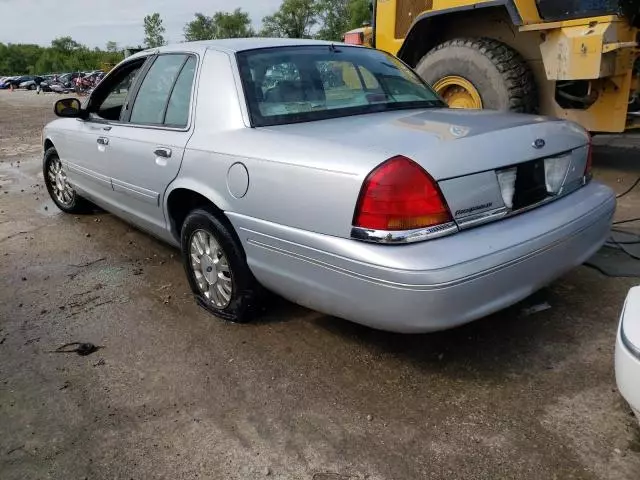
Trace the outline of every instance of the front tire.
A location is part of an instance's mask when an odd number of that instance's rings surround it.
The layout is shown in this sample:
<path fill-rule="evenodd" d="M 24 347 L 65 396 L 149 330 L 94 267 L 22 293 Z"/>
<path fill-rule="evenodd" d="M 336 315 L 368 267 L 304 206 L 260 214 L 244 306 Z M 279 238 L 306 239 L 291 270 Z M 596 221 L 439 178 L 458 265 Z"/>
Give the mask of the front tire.
<path fill-rule="evenodd" d="M 210 212 L 204 209 L 197 209 L 190 213 L 184 222 L 181 234 L 181 247 L 184 267 L 191 289 L 200 305 L 215 315 L 225 320 L 237 323 L 246 323 L 252 319 L 256 310 L 259 286 L 248 266 L 244 252 L 232 229 Z"/>
<path fill-rule="evenodd" d="M 59 209 L 66 213 L 75 214 L 91 213 L 94 208 L 92 204 L 77 194 L 71 185 L 67 180 L 67 174 L 55 148 L 51 147 L 44 153 L 43 170 L 44 181 L 48 192 L 51 198 Z"/>
<path fill-rule="evenodd" d="M 459 38 L 442 43 L 427 53 L 416 66 L 417 73 L 438 92 L 450 106 L 462 108 L 479 108 L 526 113 L 536 113 L 538 109 L 538 95 L 535 80 L 531 70 L 519 53 L 504 43 L 488 38 Z"/>

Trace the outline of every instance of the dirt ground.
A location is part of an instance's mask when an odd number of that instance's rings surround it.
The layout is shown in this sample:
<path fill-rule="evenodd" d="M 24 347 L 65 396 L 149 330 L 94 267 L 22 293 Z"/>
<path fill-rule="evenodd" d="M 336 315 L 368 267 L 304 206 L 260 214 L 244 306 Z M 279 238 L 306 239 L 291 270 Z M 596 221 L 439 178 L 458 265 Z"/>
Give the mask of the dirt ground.
<path fill-rule="evenodd" d="M 577 268 L 539 295 L 553 308 L 527 317 L 520 305 L 460 329 L 439 334 L 407 336 L 378 332 L 274 299 L 261 321 L 243 326 L 225 324 L 202 311 L 190 297 L 178 253 L 106 213 L 78 217 L 62 215 L 48 199 L 42 183 L 40 135 L 42 125 L 51 118 L 55 95 L 0 91 L 0 477 L 4 479 L 250 479 L 261 478 L 325 480 L 454 478 L 467 479 L 640 479 L 640 430 L 614 385 L 613 354 L 616 327 L 623 299 L 635 279 L 612 279 L 586 267 Z M 596 176 L 623 192 L 640 173 L 640 141 L 610 137 L 601 141 L 596 156 Z M 90 356 L 50 353 L 64 343 L 91 342 L 104 348 Z M 640 191 L 622 198 L 618 217 L 639 216 Z"/>

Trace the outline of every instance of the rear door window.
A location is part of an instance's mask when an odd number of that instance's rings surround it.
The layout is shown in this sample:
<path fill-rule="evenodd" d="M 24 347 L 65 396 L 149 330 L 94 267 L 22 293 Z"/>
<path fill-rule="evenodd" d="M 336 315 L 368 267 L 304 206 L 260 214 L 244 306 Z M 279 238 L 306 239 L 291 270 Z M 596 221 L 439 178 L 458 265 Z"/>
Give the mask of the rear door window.
<path fill-rule="evenodd" d="M 186 62 L 177 78 L 173 91 L 170 97 L 164 121 L 164 124 L 168 126 L 183 127 L 187 126 L 189 117 L 192 89 L 196 70 L 197 62 L 195 57 L 190 56 Z"/>
<path fill-rule="evenodd" d="M 170 99 L 174 100 L 171 112 L 172 118 L 178 119 L 181 114 L 184 118 L 184 106 L 180 106 L 182 100 L 179 96 L 173 97 L 174 87 L 189 59 L 194 57 L 183 54 L 166 54 L 158 57 L 150 68 L 141 85 L 134 102 L 130 119 L 131 123 L 147 125 L 163 125 L 168 111 Z M 191 83 L 194 77 L 191 76 Z M 186 75 L 188 81 L 188 71 Z"/>

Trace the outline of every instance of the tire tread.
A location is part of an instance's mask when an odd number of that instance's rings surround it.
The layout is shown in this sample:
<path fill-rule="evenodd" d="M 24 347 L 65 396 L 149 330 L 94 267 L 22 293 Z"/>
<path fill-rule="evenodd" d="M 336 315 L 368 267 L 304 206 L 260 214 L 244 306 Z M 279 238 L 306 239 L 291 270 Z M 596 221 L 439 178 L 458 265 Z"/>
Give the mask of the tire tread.
<path fill-rule="evenodd" d="M 227 321 L 235 323 L 246 323 L 252 321 L 259 309 L 262 290 L 249 268 L 246 261 L 246 255 L 232 226 L 224 216 L 220 218 L 215 210 L 204 207 L 200 207 L 191 212 L 184 221 L 181 233 L 181 245 L 184 267 L 190 286 L 199 305 L 214 315 Z M 204 223 L 210 225 L 213 233 L 222 247 L 226 249 L 225 253 L 229 262 L 233 262 L 234 285 L 238 290 L 235 300 L 223 310 L 217 309 L 208 303 L 200 294 L 192 277 L 189 256 L 189 249 L 190 231 L 196 226 Z"/>
<path fill-rule="evenodd" d="M 418 65 L 437 52 L 450 48 L 466 48 L 477 51 L 491 61 L 501 75 L 509 97 L 509 111 L 521 113 L 538 113 L 538 95 L 537 86 L 532 72 L 523 57 L 515 50 L 502 42 L 494 39 L 481 37 L 483 38 L 458 38 L 443 42 L 428 52 L 420 61 Z"/>
<path fill-rule="evenodd" d="M 51 198 L 58 208 L 62 211 L 69 214 L 88 214 L 94 212 L 96 207 L 92 203 L 81 196 L 76 191 L 76 200 L 72 205 L 68 207 L 58 204 L 51 191 L 48 178 L 47 165 L 49 158 L 54 155 L 59 158 L 59 155 L 55 147 L 50 147 L 45 152 L 43 158 L 43 175 L 46 188 Z"/>

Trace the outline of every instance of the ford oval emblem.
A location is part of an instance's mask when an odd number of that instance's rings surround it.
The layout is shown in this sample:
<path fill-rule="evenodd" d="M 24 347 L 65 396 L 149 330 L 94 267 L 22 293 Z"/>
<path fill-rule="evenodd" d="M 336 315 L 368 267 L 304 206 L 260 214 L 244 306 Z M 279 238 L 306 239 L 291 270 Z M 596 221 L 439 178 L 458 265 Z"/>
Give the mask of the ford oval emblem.
<path fill-rule="evenodd" d="M 546 143 L 544 139 L 539 138 L 534 141 L 532 145 L 534 149 L 541 149 L 545 147 L 546 145 Z"/>

